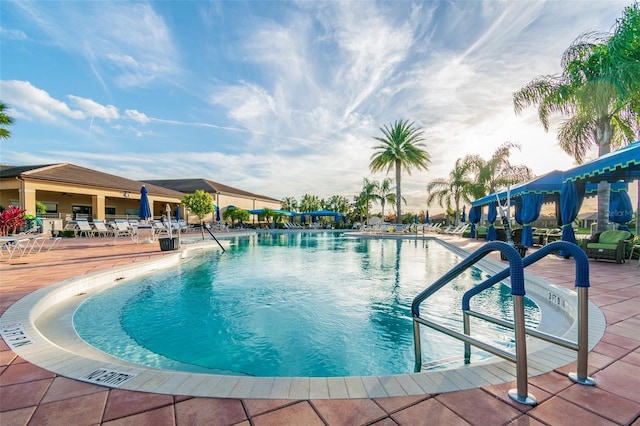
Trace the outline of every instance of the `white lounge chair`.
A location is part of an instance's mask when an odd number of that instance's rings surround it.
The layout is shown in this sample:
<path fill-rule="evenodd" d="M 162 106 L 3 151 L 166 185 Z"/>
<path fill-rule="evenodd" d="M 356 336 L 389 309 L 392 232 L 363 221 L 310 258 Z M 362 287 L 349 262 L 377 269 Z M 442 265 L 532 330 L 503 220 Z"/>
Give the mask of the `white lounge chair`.
<path fill-rule="evenodd" d="M 94 230 L 86 219 L 80 219 L 76 220 L 76 227 L 74 230 L 74 236 L 81 236 L 83 235 L 87 237 L 93 237 L 94 235 Z"/>
<path fill-rule="evenodd" d="M 105 222 L 101 220 L 94 220 L 93 222 L 93 226 L 94 236 L 100 236 L 105 237 L 114 235 L 114 231 L 106 226 Z"/>

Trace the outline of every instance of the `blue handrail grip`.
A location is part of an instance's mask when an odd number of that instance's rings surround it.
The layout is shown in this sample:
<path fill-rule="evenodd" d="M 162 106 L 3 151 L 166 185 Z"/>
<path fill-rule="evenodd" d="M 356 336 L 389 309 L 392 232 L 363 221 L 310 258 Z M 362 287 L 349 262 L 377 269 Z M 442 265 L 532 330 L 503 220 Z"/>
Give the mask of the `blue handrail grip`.
<path fill-rule="evenodd" d="M 536 251 L 523 259 L 523 266 L 526 267 L 536 262 L 550 253 L 557 252 L 561 250 L 568 252 L 574 257 L 576 265 L 576 276 L 575 287 L 590 287 L 588 258 L 582 249 L 575 244 L 564 241 L 557 241 L 546 245 Z M 489 278 L 482 283 L 465 292 L 462 299 L 462 310 L 470 310 L 470 298 L 510 276 L 510 267 Z"/>
<path fill-rule="evenodd" d="M 494 250 L 500 251 L 509 261 L 512 287 L 511 295 L 525 295 L 524 282 L 523 260 L 514 247 L 500 241 L 494 241 L 486 244 L 478 249 L 420 293 L 413 300 L 411 309 L 413 317 L 419 317 L 419 306 L 425 299 L 448 283 L 478 261 Z"/>

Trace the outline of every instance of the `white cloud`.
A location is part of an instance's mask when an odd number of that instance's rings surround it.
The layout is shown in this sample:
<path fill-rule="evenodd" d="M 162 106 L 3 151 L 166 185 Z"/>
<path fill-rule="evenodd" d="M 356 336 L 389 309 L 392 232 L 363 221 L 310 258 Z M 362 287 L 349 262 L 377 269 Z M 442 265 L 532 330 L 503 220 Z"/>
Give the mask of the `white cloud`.
<path fill-rule="evenodd" d="M 28 39 L 27 35 L 23 31 L 14 29 L 9 29 L 1 27 L 0 28 L 0 34 L 4 39 L 21 40 L 26 40 Z"/>
<path fill-rule="evenodd" d="M 86 117 L 82 111 L 70 109 L 67 104 L 50 96 L 46 91 L 35 87 L 29 82 L 25 81 L 11 80 L 2 80 L 0 83 L 0 91 L 2 94 L 3 100 L 17 110 L 30 115 L 50 121 L 54 121 L 60 116 L 75 119 L 82 119 Z"/>
<path fill-rule="evenodd" d="M 150 122 L 150 119 L 143 113 L 136 110 L 128 109 L 126 110 L 125 111 L 125 116 L 130 119 L 135 121 L 141 124 L 146 124 Z"/>
<path fill-rule="evenodd" d="M 104 106 L 90 99 L 83 98 L 73 95 L 68 95 L 68 98 L 74 101 L 87 117 L 100 118 L 108 122 L 114 119 L 119 119 L 119 114 L 118 110 L 115 106 L 111 105 Z"/>

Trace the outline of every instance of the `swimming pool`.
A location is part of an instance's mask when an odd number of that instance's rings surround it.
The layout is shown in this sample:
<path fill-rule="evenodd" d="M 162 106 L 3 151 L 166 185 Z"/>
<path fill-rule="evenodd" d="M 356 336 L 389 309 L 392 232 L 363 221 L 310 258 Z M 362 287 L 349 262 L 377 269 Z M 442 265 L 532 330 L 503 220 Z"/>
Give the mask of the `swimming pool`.
<path fill-rule="evenodd" d="M 350 238 L 339 233 L 267 233 L 235 238 L 227 253 L 211 252 L 201 254 L 177 268 L 125 282 L 88 299 L 74 314 L 74 324 L 80 336 L 94 346 L 121 359 L 157 368 L 237 375 L 319 377 L 400 374 L 413 372 L 413 344 L 410 305 L 414 296 L 459 261 L 459 257 L 435 241 Z M 472 269 L 422 310 L 451 324 L 460 319 L 451 312 L 459 312 L 461 293 L 485 277 L 479 269 Z M 423 349 L 426 362 L 439 362 L 462 356 L 462 344 L 441 334 L 424 330 Z M 509 290 L 494 288 L 477 299 L 476 309 L 508 317 L 511 313 Z M 511 345 L 509 334 L 478 326 L 473 328 L 507 347 Z M 532 302 L 527 302 L 527 322 L 534 327 L 539 320 L 539 311 Z"/>

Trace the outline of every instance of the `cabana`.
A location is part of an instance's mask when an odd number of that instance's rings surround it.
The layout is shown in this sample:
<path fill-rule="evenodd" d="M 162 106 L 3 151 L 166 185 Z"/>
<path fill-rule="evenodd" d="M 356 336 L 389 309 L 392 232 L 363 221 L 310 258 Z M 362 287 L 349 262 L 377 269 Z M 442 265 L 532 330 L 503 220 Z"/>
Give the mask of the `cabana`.
<path fill-rule="evenodd" d="M 325 217 L 329 216 L 334 218 L 335 222 L 338 223 L 342 217 L 344 222 L 346 222 L 346 215 L 343 213 L 326 210 L 318 210 L 320 211 L 305 212 L 301 213 L 302 217 L 311 216 L 314 223 L 317 217 Z"/>
<path fill-rule="evenodd" d="M 497 234 L 493 224 L 497 217 L 497 202 L 509 202 L 515 206 L 515 220 L 523 226 L 522 239 L 520 243 L 524 246 L 533 246 L 533 232 L 530 224 L 538 218 L 543 203 L 558 202 L 560 195 L 563 179 L 563 171 L 555 170 L 526 182 L 516 184 L 510 188 L 487 195 L 472 202 L 472 210 L 469 215 L 469 220 L 473 223 L 478 223 L 481 216 L 481 210 L 484 205 L 489 205 L 488 217 L 489 227 L 487 234 L 487 240 L 496 240 Z"/>
<path fill-rule="evenodd" d="M 597 185 L 600 181 L 606 181 L 612 184 L 612 189 L 626 183 L 640 179 L 640 140 L 624 147 L 566 171 L 564 175 L 562 201 L 562 210 L 567 212 L 566 220 L 570 219 L 574 211 L 578 213 L 579 205 L 573 194 L 580 190 L 581 186 Z M 622 211 L 630 205 L 628 198 L 623 195 L 612 195 L 609 210 L 616 205 L 623 206 Z M 567 229 L 566 239 L 563 231 L 563 240 L 575 242 L 575 236 L 570 235 L 573 231 Z M 639 189 L 639 198 L 636 210 L 637 214 L 640 210 L 640 187 Z M 640 232 L 637 218 L 636 223 L 636 235 Z M 622 221 L 629 216 L 620 215 L 620 220 Z M 563 224 L 566 223 L 563 215 Z"/>
<path fill-rule="evenodd" d="M 487 234 L 487 240 L 495 240 L 497 236 L 494 225 L 497 215 L 498 199 L 502 205 L 508 202 L 515 206 L 515 221 L 522 225 L 522 236 L 519 242 L 522 246 L 533 247 L 533 232 L 531 223 L 538 219 L 543 203 L 556 203 L 558 213 L 563 219 L 562 223 L 568 225 L 563 228 L 571 228 L 570 225 L 577 216 L 578 211 L 586 194 L 595 194 L 598 188 L 595 184 L 588 182 L 576 189 L 575 200 L 571 202 L 573 207 L 568 207 L 567 201 L 562 202 L 562 193 L 563 183 L 566 179 L 566 172 L 555 170 L 526 182 L 516 184 L 508 190 L 505 189 L 488 195 L 472 202 L 472 208 L 469 216 L 471 223 L 478 223 L 481 216 L 481 210 L 484 205 L 489 205 L 488 218 L 490 224 Z M 626 183 L 620 182 L 612 185 L 612 192 L 621 192 L 627 189 Z M 563 211 L 563 204 L 568 210 Z"/>

